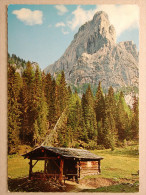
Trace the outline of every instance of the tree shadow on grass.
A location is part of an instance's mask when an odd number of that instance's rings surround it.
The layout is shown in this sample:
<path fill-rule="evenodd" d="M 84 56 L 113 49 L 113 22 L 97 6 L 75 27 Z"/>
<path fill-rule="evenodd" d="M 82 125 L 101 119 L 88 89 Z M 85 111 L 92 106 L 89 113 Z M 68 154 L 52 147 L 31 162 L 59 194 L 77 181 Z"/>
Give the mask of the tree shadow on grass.
<path fill-rule="evenodd" d="M 60 192 L 64 191 L 65 186 L 61 185 L 58 180 L 55 180 L 51 178 L 48 180 L 29 180 L 27 176 L 26 178 L 20 178 L 14 179 L 8 178 L 8 190 L 11 192 Z"/>

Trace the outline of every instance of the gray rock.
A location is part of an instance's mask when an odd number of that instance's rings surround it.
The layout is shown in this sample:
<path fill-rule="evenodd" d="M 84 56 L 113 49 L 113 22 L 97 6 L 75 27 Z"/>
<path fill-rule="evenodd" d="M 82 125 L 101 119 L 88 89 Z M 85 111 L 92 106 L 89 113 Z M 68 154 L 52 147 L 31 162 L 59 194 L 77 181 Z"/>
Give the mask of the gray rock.
<path fill-rule="evenodd" d="M 116 45 L 116 33 L 114 28 L 109 21 L 108 16 L 105 12 L 101 11 L 95 14 L 92 20 L 86 23 L 80 27 L 78 33 L 75 35 L 73 40 L 61 58 L 53 64 L 48 66 L 44 71 L 47 73 L 49 72 L 53 75 L 58 72 L 64 70 L 67 82 L 69 84 L 81 86 L 85 83 L 91 83 L 97 85 L 100 80 L 102 82 L 102 86 L 106 89 L 112 86 L 116 89 L 122 87 L 130 86 L 134 86 L 138 87 L 138 53 L 135 44 L 131 41 L 121 42 Z"/>

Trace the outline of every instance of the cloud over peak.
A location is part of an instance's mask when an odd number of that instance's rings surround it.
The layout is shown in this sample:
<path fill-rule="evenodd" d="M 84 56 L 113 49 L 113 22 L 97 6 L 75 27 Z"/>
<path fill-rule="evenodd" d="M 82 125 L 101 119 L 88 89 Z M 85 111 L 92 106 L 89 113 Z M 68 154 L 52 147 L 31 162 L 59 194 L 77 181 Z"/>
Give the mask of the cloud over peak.
<path fill-rule="evenodd" d="M 86 22 L 92 19 L 94 15 L 97 11 L 104 11 L 108 14 L 109 18 L 111 24 L 113 24 L 116 30 L 117 37 L 118 36 L 119 36 L 126 30 L 131 29 L 138 28 L 139 18 L 139 9 L 137 5 L 97 5 L 95 9 L 85 10 L 80 6 L 76 7 L 78 8 L 72 12 L 72 16 L 73 16 L 72 20 L 69 20 L 67 23 L 70 29 L 73 31 L 75 30 Z"/>
<path fill-rule="evenodd" d="M 59 22 L 58 24 L 57 22 L 55 26 L 58 27 L 64 27 L 66 25 L 62 22 Z"/>
<path fill-rule="evenodd" d="M 12 12 L 15 16 L 16 14 L 17 19 L 18 19 L 23 22 L 27 25 L 31 25 L 29 26 L 36 25 L 41 25 L 43 22 L 43 13 L 39 10 L 32 11 L 29 9 L 23 8 L 19 10 L 15 10 Z"/>
<path fill-rule="evenodd" d="M 116 30 L 117 37 L 118 36 L 119 36 L 126 30 L 130 29 L 139 28 L 139 7 L 136 5 L 100 5 L 98 6 L 97 7 L 98 11 L 104 11 L 108 14 L 109 18 L 111 24 L 113 24 Z"/>
<path fill-rule="evenodd" d="M 67 11 L 68 13 L 68 9 L 63 5 L 55 5 L 57 6 L 53 6 L 58 10 L 58 15 L 64 15 Z"/>

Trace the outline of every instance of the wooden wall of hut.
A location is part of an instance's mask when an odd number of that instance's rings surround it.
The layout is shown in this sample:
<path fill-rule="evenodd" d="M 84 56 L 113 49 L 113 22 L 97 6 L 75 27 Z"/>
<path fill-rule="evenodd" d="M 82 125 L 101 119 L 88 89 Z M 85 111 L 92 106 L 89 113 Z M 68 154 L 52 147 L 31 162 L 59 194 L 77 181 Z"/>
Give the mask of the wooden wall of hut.
<path fill-rule="evenodd" d="M 87 175 L 96 175 L 100 173 L 100 161 L 81 161 L 80 164 L 80 176 L 81 178 Z"/>
<path fill-rule="evenodd" d="M 47 160 L 47 173 L 50 174 L 60 174 L 60 159 L 54 159 L 56 160 L 52 159 L 49 159 L 51 160 Z"/>

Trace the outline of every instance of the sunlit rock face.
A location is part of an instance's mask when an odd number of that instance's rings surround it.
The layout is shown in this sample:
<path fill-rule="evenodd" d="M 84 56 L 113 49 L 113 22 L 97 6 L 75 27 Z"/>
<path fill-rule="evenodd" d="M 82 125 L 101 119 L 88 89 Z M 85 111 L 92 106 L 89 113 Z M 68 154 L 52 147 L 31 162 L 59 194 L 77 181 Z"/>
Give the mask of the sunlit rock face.
<path fill-rule="evenodd" d="M 80 27 L 78 33 L 75 35 L 73 40 L 61 58 L 53 64 L 48 66 L 44 71 L 46 73 L 50 72 L 54 76 L 60 71 L 64 70 L 66 78 L 68 84 L 77 85 L 79 86 L 85 83 L 97 84 L 101 80 L 103 88 L 108 89 L 110 85 L 117 89 L 123 87 L 130 86 L 134 86 L 138 87 L 138 53 L 135 44 L 131 41 L 116 43 L 116 33 L 114 27 L 110 23 L 108 16 L 105 12 L 101 11 L 95 14 L 92 20 L 86 23 Z"/>

